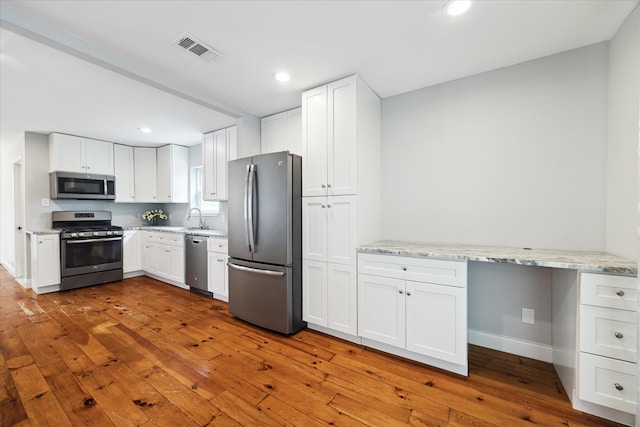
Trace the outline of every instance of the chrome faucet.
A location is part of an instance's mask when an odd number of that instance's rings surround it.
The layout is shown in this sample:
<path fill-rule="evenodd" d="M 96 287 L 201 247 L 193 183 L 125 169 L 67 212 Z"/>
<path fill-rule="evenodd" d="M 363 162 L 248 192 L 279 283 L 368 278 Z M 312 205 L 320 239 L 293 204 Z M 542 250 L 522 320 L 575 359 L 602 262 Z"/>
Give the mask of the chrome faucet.
<path fill-rule="evenodd" d="M 190 220 L 191 218 L 191 214 L 194 210 L 198 212 L 199 217 L 199 221 L 198 224 L 200 229 L 204 229 L 206 228 L 204 225 L 202 217 L 202 213 L 200 209 L 196 207 L 197 208 L 191 208 L 188 213 L 187 220 Z"/>

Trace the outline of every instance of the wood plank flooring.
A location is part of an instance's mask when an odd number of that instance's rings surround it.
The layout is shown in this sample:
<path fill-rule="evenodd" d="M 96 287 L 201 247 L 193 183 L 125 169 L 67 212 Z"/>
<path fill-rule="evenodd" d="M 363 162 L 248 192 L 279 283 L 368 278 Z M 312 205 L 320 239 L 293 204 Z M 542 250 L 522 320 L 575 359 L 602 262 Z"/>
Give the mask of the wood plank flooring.
<path fill-rule="evenodd" d="M 0 425 L 5 426 L 205 426 L 209 425 L 254 426 L 284 425 L 289 426 L 395 426 L 612 426 L 616 424 L 572 410 L 551 364 L 473 346 L 470 347 L 470 375 L 467 379 L 305 329 L 291 338 L 245 324 L 228 313 L 227 304 L 144 277 L 72 291 L 42 295 L 23 289 L 0 267 Z"/>

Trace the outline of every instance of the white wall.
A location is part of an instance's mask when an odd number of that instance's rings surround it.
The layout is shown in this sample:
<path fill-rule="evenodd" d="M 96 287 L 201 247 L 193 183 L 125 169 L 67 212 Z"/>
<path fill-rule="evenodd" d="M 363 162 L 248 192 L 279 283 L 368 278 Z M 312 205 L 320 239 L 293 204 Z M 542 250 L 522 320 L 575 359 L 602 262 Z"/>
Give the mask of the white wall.
<path fill-rule="evenodd" d="M 634 260 L 638 257 L 638 243 L 635 231 L 639 220 L 638 212 L 636 206 L 639 201 L 637 180 L 638 168 L 638 122 L 640 111 L 640 7 L 636 7 L 610 42 L 609 65 L 609 96 L 607 173 L 606 251 Z"/>
<path fill-rule="evenodd" d="M 605 245 L 605 205 L 607 114 L 607 42 L 384 99 L 382 103 L 382 232 L 383 238 L 440 242 L 547 248 L 602 250 Z"/>

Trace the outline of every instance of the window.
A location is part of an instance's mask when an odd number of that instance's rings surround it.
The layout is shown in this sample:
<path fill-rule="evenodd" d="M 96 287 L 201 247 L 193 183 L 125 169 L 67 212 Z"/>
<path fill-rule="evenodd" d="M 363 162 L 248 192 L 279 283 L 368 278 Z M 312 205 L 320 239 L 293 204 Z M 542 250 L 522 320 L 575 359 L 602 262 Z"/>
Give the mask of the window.
<path fill-rule="evenodd" d="M 215 201 L 205 201 L 203 198 L 203 170 L 202 166 L 191 167 L 190 180 L 190 208 L 198 208 L 202 211 L 202 215 L 214 216 L 219 214 L 219 202 Z"/>

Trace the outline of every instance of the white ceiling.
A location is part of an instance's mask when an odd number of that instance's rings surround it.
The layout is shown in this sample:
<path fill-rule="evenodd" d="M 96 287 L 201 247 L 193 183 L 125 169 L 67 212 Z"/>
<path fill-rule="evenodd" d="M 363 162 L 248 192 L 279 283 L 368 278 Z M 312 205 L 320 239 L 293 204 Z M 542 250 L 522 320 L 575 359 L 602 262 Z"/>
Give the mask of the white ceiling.
<path fill-rule="evenodd" d="M 299 106 L 301 91 L 357 72 L 382 98 L 611 39 L 639 0 L 540 0 L 476 1 L 467 14 L 453 19 L 440 13 L 444 1 L 151 1 L 58 1 L 1 0 L 0 7 L 0 141 L 11 140 L 26 130 L 47 133 L 54 131 L 138 145 L 176 143 L 188 145 L 200 142 L 202 133 L 234 124 L 236 117 L 246 114 L 263 116 Z M 219 61 L 207 62 L 172 45 L 174 39 L 186 32 L 225 54 Z M 280 69 L 287 69 L 293 76 L 287 84 L 277 83 L 271 76 Z M 144 125 L 154 129 L 152 134 L 142 134 L 136 129 Z"/>

